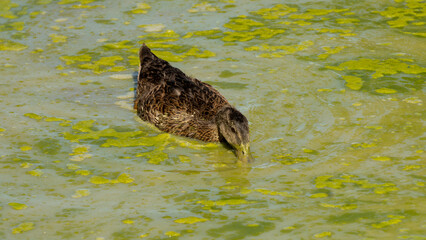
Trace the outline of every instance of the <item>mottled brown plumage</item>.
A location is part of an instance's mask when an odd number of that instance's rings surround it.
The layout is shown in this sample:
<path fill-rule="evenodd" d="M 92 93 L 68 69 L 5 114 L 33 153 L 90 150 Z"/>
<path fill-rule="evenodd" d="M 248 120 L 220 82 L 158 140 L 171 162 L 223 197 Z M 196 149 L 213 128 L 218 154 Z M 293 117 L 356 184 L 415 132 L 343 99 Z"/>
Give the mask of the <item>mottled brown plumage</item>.
<path fill-rule="evenodd" d="M 144 43 L 139 51 L 140 65 L 138 77 L 138 82 L 135 101 L 134 105 L 138 115 L 142 120 L 147 121 L 153 124 L 162 131 L 178 135 L 211 142 L 225 142 L 234 147 L 239 158 L 246 162 L 251 160 L 249 153 L 249 131 L 247 119 L 240 112 L 230 105 L 226 99 L 215 89 L 210 85 L 188 76 L 178 69 L 172 66 L 166 61 L 157 57 L 151 51 Z"/>

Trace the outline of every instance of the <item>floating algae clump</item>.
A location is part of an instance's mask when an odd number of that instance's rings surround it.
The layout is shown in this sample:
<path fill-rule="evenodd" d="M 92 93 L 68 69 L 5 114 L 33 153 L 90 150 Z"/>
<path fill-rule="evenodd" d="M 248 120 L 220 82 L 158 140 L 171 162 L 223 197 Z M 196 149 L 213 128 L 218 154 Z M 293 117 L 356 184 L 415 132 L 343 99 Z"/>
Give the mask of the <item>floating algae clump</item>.
<path fill-rule="evenodd" d="M 91 177 L 89 181 L 94 184 L 105 184 L 110 183 L 114 184 L 119 183 L 130 183 L 134 181 L 134 178 L 131 177 L 130 174 L 125 173 L 121 173 L 116 179 L 110 179 L 103 177 L 99 176 L 95 176 Z"/>
<path fill-rule="evenodd" d="M 265 19 L 278 19 L 281 17 L 293 12 L 297 12 L 297 8 L 293 8 L 283 4 L 278 4 L 271 8 L 263 8 L 253 12 L 250 12 L 253 14 L 260 15 Z"/>
<path fill-rule="evenodd" d="M 193 224 L 195 223 L 208 221 L 208 219 L 196 217 L 187 217 L 185 218 L 181 218 L 174 221 L 174 222 L 178 223 L 187 224 Z"/>
<path fill-rule="evenodd" d="M 351 183 L 366 189 L 374 189 L 375 194 L 384 194 L 390 192 L 400 190 L 392 183 L 385 183 L 381 184 L 371 183 L 367 180 L 359 180 L 354 178 L 357 176 L 349 175 L 345 175 L 340 178 L 335 178 L 331 175 L 323 175 L 325 176 L 320 176 L 315 179 L 315 184 L 317 188 L 329 188 L 338 189 L 342 188 L 348 184 Z"/>
<path fill-rule="evenodd" d="M 363 84 L 363 80 L 361 78 L 354 76 L 342 76 L 342 77 L 346 82 L 346 86 L 351 89 L 354 90 L 360 90 L 362 88 Z"/>
<path fill-rule="evenodd" d="M 34 228 L 34 223 L 30 222 L 23 222 L 25 223 L 21 223 L 18 227 L 12 229 L 12 233 L 14 234 L 21 233 L 31 230 Z"/>
<path fill-rule="evenodd" d="M 327 66 L 327 68 L 340 71 L 347 70 L 363 70 L 372 71 L 376 72 L 372 74 L 372 78 L 379 78 L 385 75 L 390 75 L 399 73 L 414 74 L 426 73 L 426 68 L 424 68 L 414 64 L 408 64 L 399 59 L 389 59 L 383 60 L 362 58 L 358 60 L 352 60 L 342 63 L 338 66 Z"/>
<path fill-rule="evenodd" d="M 0 39 L 0 51 L 20 51 L 26 49 L 27 47 L 26 45 L 19 43 L 4 39 Z"/>

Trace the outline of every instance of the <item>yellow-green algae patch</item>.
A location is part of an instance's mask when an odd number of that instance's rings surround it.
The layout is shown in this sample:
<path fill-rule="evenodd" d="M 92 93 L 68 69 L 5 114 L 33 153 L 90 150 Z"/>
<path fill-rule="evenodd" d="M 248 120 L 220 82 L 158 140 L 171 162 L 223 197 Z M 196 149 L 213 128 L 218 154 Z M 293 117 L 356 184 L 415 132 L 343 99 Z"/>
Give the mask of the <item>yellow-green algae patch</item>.
<path fill-rule="evenodd" d="M 255 38 L 264 39 L 269 39 L 277 35 L 285 32 L 285 30 L 281 29 L 274 29 L 266 27 L 263 27 L 255 29 L 249 31 L 233 32 L 224 32 L 225 36 L 222 39 L 223 41 L 228 42 L 234 42 L 238 41 L 242 42 L 249 41 Z"/>
<path fill-rule="evenodd" d="M 80 140 L 93 139 L 98 139 L 102 137 L 114 137 L 123 141 L 114 142 L 113 139 L 107 139 L 111 141 L 105 143 L 104 147 L 115 146 L 113 145 L 120 146 L 120 142 L 121 143 L 128 145 L 124 140 L 129 140 L 129 138 L 138 136 L 142 134 L 142 131 L 128 132 L 118 132 L 114 129 L 109 128 L 97 131 L 92 130 L 91 127 L 93 126 L 94 120 L 90 120 L 86 121 L 81 121 L 71 127 L 83 133 L 81 134 L 75 134 L 68 132 L 63 132 L 64 138 L 72 142 L 79 142 Z"/>
<path fill-rule="evenodd" d="M 410 171 L 417 170 L 424 168 L 424 165 L 406 165 L 402 170 L 406 171 Z"/>
<path fill-rule="evenodd" d="M 85 176 L 89 175 L 92 173 L 88 170 L 80 169 L 81 170 L 77 170 L 76 169 L 75 174 Z"/>
<path fill-rule="evenodd" d="M 324 203 L 320 203 L 320 206 L 328 208 L 338 208 L 342 210 L 349 210 L 356 209 L 358 206 L 355 204 L 339 204 L 339 205 Z"/>
<path fill-rule="evenodd" d="M 8 31 L 12 30 L 21 31 L 24 29 L 25 25 L 25 23 L 23 22 L 11 22 L 13 23 L 3 24 L 5 25 L 0 25 L 0 31 Z"/>
<path fill-rule="evenodd" d="M 263 8 L 256 11 L 250 13 L 262 16 L 262 18 L 267 19 L 278 19 L 288 14 L 293 12 L 297 12 L 298 9 L 296 8 L 290 7 L 284 4 L 278 4 L 271 8 Z"/>
<path fill-rule="evenodd" d="M 347 11 L 350 9 L 308 9 L 305 13 L 297 14 L 293 14 L 288 17 L 291 19 L 312 19 L 316 17 L 317 16 L 321 16 L 326 15 L 332 13 L 338 13 Z"/>
<path fill-rule="evenodd" d="M 39 177 L 43 175 L 45 173 L 41 170 L 39 169 L 35 169 L 33 170 L 27 171 L 27 174 L 29 174 L 33 176 Z"/>
<path fill-rule="evenodd" d="M 32 230 L 33 228 L 34 230 L 34 223 L 32 222 L 25 222 L 20 224 L 19 225 L 19 226 L 15 228 L 12 229 L 12 233 L 15 234 L 21 233 Z"/>
<path fill-rule="evenodd" d="M 116 179 L 110 179 L 103 177 L 99 176 L 95 176 L 91 177 L 89 181 L 94 184 L 105 184 L 112 183 L 110 184 L 123 183 L 130 183 L 134 181 L 134 178 L 131 177 L 130 174 L 125 173 L 121 173 Z"/>
<path fill-rule="evenodd" d="M 326 193 L 315 193 L 317 194 L 313 194 L 309 197 L 312 198 L 324 198 L 328 197 L 328 194 Z"/>
<path fill-rule="evenodd" d="M 385 75 L 390 75 L 400 73 L 398 72 L 409 74 L 415 74 L 426 73 L 426 68 L 424 68 L 414 64 L 406 64 L 403 60 L 397 59 L 384 59 L 386 60 L 362 58 L 358 60 L 352 60 L 342 63 L 337 66 L 327 66 L 327 68 L 340 71 L 347 70 L 360 70 L 375 71 L 372 75 L 373 78 L 379 78 Z"/>
<path fill-rule="evenodd" d="M 380 184 L 376 183 L 371 183 L 367 180 L 360 180 L 356 179 L 355 180 L 356 176 L 350 175 L 345 175 L 340 178 L 335 178 L 331 175 L 323 175 L 325 176 L 320 176 L 315 179 L 315 184 L 317 188 L 330 188 L 339 189 L 345 186 L 346 184 L 351 183 L 362 188 L 369 189 L 374 189 L 375 194 L 383 194 L 399 190 L 394 183 L 384 183 Z"/>
<path fill-rule="evenodd" d="M 135 14 L 145 14 L 149 11 L 147 10 L 152 8 L 151 7 L 149 4 L 145 3 L 137 3 L 137 6 L 133 9 L 129 11 L 128 12 L 128 13 Z"/>
<path fill-rule="evenodd" d="M 294 198 L 298 198 L 296 195 L 285 192 L 275 191 L 267 189 L 249 189 L 245 188 L 241 190 L 242 195 L 243 194 L 248 194 L 252 192 L 256 192 L 260 193 L 264 195 L 277 196 L 287 197 Z"/>
<path fill-rule="evenodd" d="M 0 17 L 12 19 L 17 18 L 17 16 L 13 13 L 10 10 L 19 6 L 19 4 L 14 3 L 9 0 L 2 0 L 0 6 Z"/>
<path fill-rule="evenodd" d="M 106 57 L 101 57 L 99 60 L 89 63 L 82 64 L 78 65 L 79 68 L 84 69 L 91 69 L 93 72 L 98 74 L 106 72 L 115 72 L 124 71 L 127 69 L 123 66 L 116 66 L 116 62 L 118 61 L 122 61 L 124 57 L 118 56 L 110 56 Z"/>
<path fill-rule="evenodd" d="M 376 89 L 375 92 L 383 94 L 392 94 L 398 92 L 394 89 L 386 88 L 379 88 L 381 89 Z"/>
<path fill-rule="evenodd" d="M 21 51 L 29 47 L 23 44 L 19 43 L 4 39 L 0 39 L 0 51 Z"/>
<path fill-rule="evenodd" d="M 324 232 L 323 232 L 315 234 L 314 237 L 319 238 L 327 237 L 332 236 L 332 233 L 328 231 Z"/>
<path fill-rule="evenodd" d="M 232 19 L 227 23 L 223 25 L 225 27 L 231 29 L 235 31 L 244 31 L 248 30 L 252 27 L 255 27 L 264 26 L 264 24 L 251 19 L 247 19 L 246 16 L 239 16 L 241 17 Z"/>
<path fill-rule="evenodd" d="M 34 113 L 28 113 L 24 114 L 24 116 L 34 119 L 39 120 L 43 119 L 44 117 Z"/>
<path fill-rule="evenodd" d="M 180 233 L 172 231 L 167 231 L 169 232 L 165 232 L 164 235 L 168 236 L 169 238 L 173 237 L 177 237 L 181 235 Z"/>
<path fill-rule="evenodd" d="M 15 210 L 22 210 L 27 208 L 27 205 L 20 203 L 12 202 L 7 204 Z"/>
<path fill-rule="evenodd" d="M 210 4 L 211 3 L 206 2 L 202 2 L 202 3 L 195 4 L 190 8 L 192 9 L 188 9 L 188 12 L 192 13 L 203 12 L 212 12 L 220 10 L 218 7 L 215 7 Z"/>
<path fill-rule="evenodd" d="M 406 7 L 394 7 L 392 6 L 388 7 L 383 11 L 372 11 L 373 13 L 377 13 L 387 18 L 391 18 L 392 20 L 387 21 L 390 27 L 397 28 L 401 28 L 409 25 L 414 26 L 422 25 L 424 24 L 423 20 L 426 15 L 426 5 L 423 1 L 413 0 L 406 0 L 405 3 Z M 403 2 L 398 0 L 395 2 Z"/>
<path fill-rule="evenodd" d="M 30 146 L 24 146 L 20 147 L 20 150 L 23 151 L 28 151 L 32 149 L 32 147 Z"/>
<path fill-rule="evenodd" d="M 192 224 L 200 222 L 205 222 L 209 220 L 205 218 L 201 218 L 192 216 L 191 217 L 181 218 L 174 221 L 174 222 L 178 223 L 187 224 Z"/>
<path fill-rule="evenodd" d="M 384 156 L 373 156 L 372 159 L 376 161 L 390 161 L 391 159 L 390 157 Z"/>
<path fill-rule="evenodd" d="M 340 52 L 346 47 L 344 46 L 338 46 L 334 48 L 325 46 L 326 47 L 322 47 L 322 49 L 326 51 L 326 53 L 320 54 L 318 56 L 319 59 L 325 59 L 329 57 L 330 55 L 339 53 Z"/>
<path fill-rule="evenodd" d="M 349 76 L 342 76 L 346 83 L 346 87 L 353 90 L 360 90 L 362 88 L 364 81 L 360 78 L 355 76 L 351 76 L 347 75 Z"/>
<path fill-rule="evenodd" d="M 74 194 L 73 196 L 72 194 L 72 198 L 79 198 L 87 196 L 91 195 L 90 194 L 90 190 L 88 189 L 77 189 Z"/>
<path fill-rule="evenodd" d="M 57 43 L 62 43 L 67 42 L 67 38 L 69 37 L 63 35 L 57 34 L 52 34 L 48 35 L 51 37 L 52 42 Z"/>
<path fill-rule="evenodd" d="M 285 55 L 293 54 L 297 52 L 302 51 L 307 49 L 314 44 L 312 41 L 308 40 L 295 45 L 290 45 L 272 46 L 267 44 L 263 44 L 259 46 L 254 46 L 245 48 L 246 51 L 260 51 L 273 52 L 271 53 L 264 53 L 259 55 L 260 57 L 271 58 L 278 57 L 282 57 Z"/>
<path fill-rule="evenodd" d="M 119 42 L 113 43 L 108 43 L 103 45 L 104 48 L 111 49 L 128 49 L 134 47 L 131 43 L 132 42 L 128 40 L 124 40 Z"/>
<path fill-rule="evenodd" d="M 126 219 L 122 220 L 122 223 L 127 224 L 133 224 L 134 222 L 134 220 L 129 219 Z"/>
<path fill-rule="evenodd" d="M 159 146 L 161 147 L 157 147 L 153 150 L 154 151 L 141 153 L 136 155 L 136 157 L 145 157 L 148 159 L 148 163 L 157 165 L 169 158 L 168 154 L 164 152 L 163 153 L 164 147 L 165 146 Z"/>
<path fill-rule="evenodd" d="M 235 205 L 249 204 L 256 203 L 256 201 L 248 201 L 244 199 L 226 199 L 222 200 L 215 201 L 211 200 L 199 200 L 195 202 L 198 204 L 200 204 L 205 206 L 206 207 L 218 206 Z"/>
<path fill-rule="evenodd" d="M 63 61 L 64 61 L 66 65 L 70 65 L 75 63 L 78 62 L 86 62 L 91 61 L 92 57 L 91 56 L 87 54 L 82 54 L 84 55 L 68 56 L 62 56 L 58 58 Z"/>
<path fill-rule="evenodd" d="M 405 217 L 406 216 L 396 215 L 388 215 L 389 220 L 383 221 L 379 223 L 373 224 L 371 225 L 375 228 L 382 228 L 393 225 L 400 223 Z"/>
<path fill-rule="evenodd" d="M 118 136 L 117 135 L 118 139 L 108 139 L 105 143 L 100 146 L 105 147 L 109 147 L 113 146 L 118 147 L 125 147 L 144 146 L 153 146 L 160 143 L 164 142 L 169 137 L 168 134 L 160 134 L 156 136 L 151 137 L 147 137 L 129 138 L 135 136 L 140 135 L 140 132 L 129 132 L 129 134 L 127 135 L 122 136 Z M 124 132 L 119 132 L 122 133 Z"/>
<path fill-rule="evenodd" d="M 74 155 L 78 155 L 87 153 L 90 147 L 91 146 L 81 145 L 76 145 L 78 146 L 73 146 L 73 152 L 68 154 L 72 156 Z"/>

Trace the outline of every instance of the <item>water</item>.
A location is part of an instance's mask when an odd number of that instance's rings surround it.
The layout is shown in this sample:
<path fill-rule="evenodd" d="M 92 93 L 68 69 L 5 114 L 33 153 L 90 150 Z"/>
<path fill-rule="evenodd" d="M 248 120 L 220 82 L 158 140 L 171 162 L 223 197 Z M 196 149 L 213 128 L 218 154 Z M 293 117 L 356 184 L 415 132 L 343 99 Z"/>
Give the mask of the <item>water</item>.
<path fill-rule="evenodd" d="M 0 10 L 0 102 L 3 110 L 0 114 L 0 239 L 318 239 L 426 239 L 424 184 L 425 180 L 424 91 L 426 52 L 424 27 L 426 2 L 413 0 L 383 1 L 289 1 L 285 5 L 275 1 L 148 1 L 143 3 L 131 1 L 61 0 L 14 1 L 2 0 Z M 233 153 L 219 144 L 210 144 L 162 133 L 150 125 L 139 121 L 132 109 L 133 85 L 131 74 L 138 68 L 137 50 L 144 41 L 156 53 L 187 73 L 213 85 L 249 119 L 253 155 L 256 160 L 251 169 L 240 169 Z"/>

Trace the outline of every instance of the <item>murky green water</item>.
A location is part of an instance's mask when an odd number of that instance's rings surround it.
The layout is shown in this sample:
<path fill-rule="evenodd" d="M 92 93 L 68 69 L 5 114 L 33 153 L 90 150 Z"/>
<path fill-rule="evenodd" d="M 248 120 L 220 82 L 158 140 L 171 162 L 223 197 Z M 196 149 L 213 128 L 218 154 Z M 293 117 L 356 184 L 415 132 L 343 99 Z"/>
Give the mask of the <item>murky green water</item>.
<path fill-rule="evenodd" d="M 0 239 L 318 239 L 426 239 L 424 88 L 426 60 L 425 28 L 426 2 L 417 0 L 373 1 L 272 1 L 223 0 L 219 1 L 150 1 L 142 2 L 103 0 L 0 0 L 0 97 Z M 217 87 L 250 121 L 253 154 L 256 160 L 251 170 L 241 169 L 235 164 L 236 156 L 218 144 L 208 144 L 163 133 L 137 119 L 132 107 L 133 89 L 132 72 L 138 69 L 137 51 L 143 41 L 156 53 L 184 71 Z"/>

